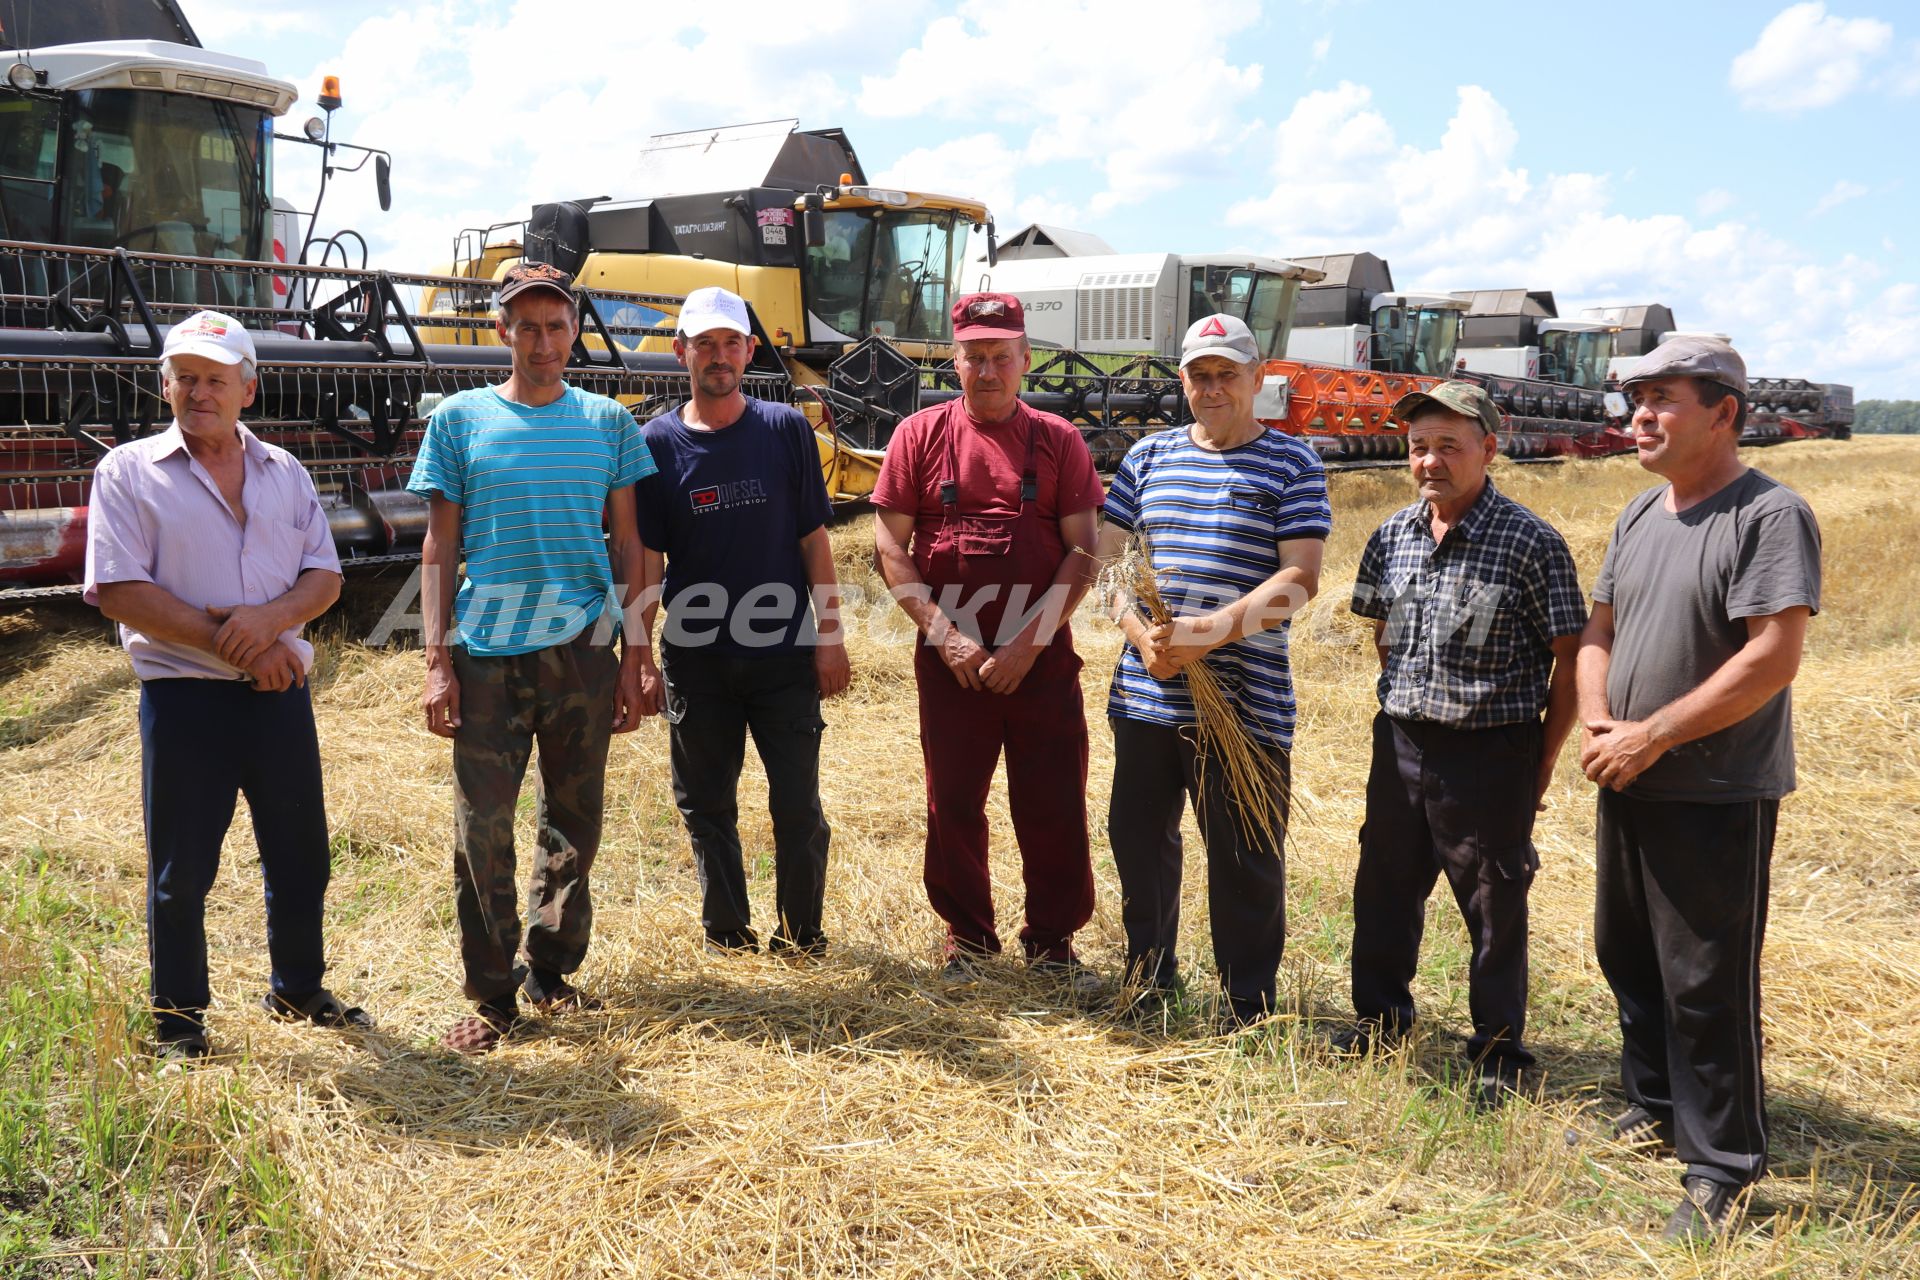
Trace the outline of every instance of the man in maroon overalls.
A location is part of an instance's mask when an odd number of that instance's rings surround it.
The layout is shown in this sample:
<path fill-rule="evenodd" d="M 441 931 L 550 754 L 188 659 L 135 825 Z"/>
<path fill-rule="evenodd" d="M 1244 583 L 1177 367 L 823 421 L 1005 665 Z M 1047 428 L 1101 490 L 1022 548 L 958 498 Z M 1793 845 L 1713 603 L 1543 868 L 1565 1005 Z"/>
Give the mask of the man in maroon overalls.
<path fill-rule="evenodd" d="M 990 885 L 985 804 L 1000 751 L 1006 750 L 1008 796 L 1027 894 L 1022 946 L 1031 965 L 1085 990 L 1098 984 L 1075 960 L 1070 938 L 1091 916 L 1094 898 L 1085 797 L 1088 739 L 1069 618 L 1098 568 L 1092 554 L 1103 490 L 1085 442 L 1071 423 L 1022 405 L 1017 394 L 1031 360 L 1021 303 L 1009 294 L 961 296 L 952 310 L 960 398 L 912 415 L 895 430 L 875 487 L 877 559 L 893 596 L 925 639 L 914 650 L 929 811 L 924 877 L 932 907 L 947 922 L 946 963 L 951 977 L 968 979 L 974 956 L 1000 952 Z"/>

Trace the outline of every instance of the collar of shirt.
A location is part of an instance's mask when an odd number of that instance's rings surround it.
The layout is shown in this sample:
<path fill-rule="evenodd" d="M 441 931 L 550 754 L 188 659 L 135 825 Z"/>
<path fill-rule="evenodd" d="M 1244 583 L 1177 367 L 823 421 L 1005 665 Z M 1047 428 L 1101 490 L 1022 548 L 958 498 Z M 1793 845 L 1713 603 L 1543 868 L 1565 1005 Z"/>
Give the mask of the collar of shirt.
<path fill-rule="evenodd" d="M 188 452 L 185 432 L 175 419 L 166 431 L 157 436 L 150 457 L 155 461 L 163 460 L 183 452 Z M 264 443 L 241 422 L 235 421 L 235 431 L 249 460 L 262 463 L 268 459 Z"/>
<path fill-rule="evenodd" d="M 1446 535 L 1446 541 L 1452 541 L 1456 535 L 1466 541 L 1474 541 L 1483 527 L 1492 517 L 1493 510 L 1503 500 L 1489 476 L 1475 501 Z M 1421 501 L 1408 508 L 1408 525 L 1432 542 L 1431 522 L 1432 512 L 1429 502 Z"/>

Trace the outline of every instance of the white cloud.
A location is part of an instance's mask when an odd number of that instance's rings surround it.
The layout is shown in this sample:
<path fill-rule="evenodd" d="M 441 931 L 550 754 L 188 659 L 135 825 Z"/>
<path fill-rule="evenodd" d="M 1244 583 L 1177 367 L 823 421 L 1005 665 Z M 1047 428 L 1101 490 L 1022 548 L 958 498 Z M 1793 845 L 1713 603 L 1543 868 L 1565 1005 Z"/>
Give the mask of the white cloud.
<path fill-rule="evenodd" d="M 1721 188 L 1716 188 L 1703 193 L 1696 201 L 1696 210 L 1703 217 L 1712 217 L 1729 209 L 1736 203 L 1736 197 L 1730 192 Z"/>
<path fill-rule="evenodd" d="M 863 77 L 858 106 L 875 117 L 935 116 L 997 126 L 1025 135 L 1017 146 L 1023 168 L 1087 163 L 1100 173 L 1106 185 L 1087 200 L 1092 213 L 1102 214 L 1190 183 L 1231 174 L 1237 152 L 1250 136 L 1240 113 L 1261 86 L 1262 68 L 1228 61 L 1230 38 L 1259 20 L 1255 0 L 1226 0 L 1210 9 L 1206 23 L 1168 23 L 1164 6 L 1149 0 L 1074 0 L 1036 6 L 1029 0 L 963 0 L 954 13 L 929 23 L 917 44 L 898 56 L 889 72 Z"/>
<path fill-rule="evenodd" d="M 323 226 L 354 226 L 373 240 L 374 260 L 402 270 L 446 262 L 457 229 L 525 218 L 536 201 L 600 195 L 631 195 L 638 153 L 651 133 L 801 114 L 808 128 L 831 122 L 848 98 L 831 67 L 879 63 L 920 28 L 926 6 L 909 2 L 874 11 L 854 0 L 817 0 L 804 24 L 791 21 L 791 7 L 773 0 L 737 0 L 722 23 L 672 8 L 649 9 L 645 21 L 606 22 L 606 6 L 593 0 L 527 0 L 486 4 L 464 0 L 432 0 L 369 17 L 299 83 L 310 102 L 322 72 L 341 74 L 349 104 L 336 123 L 335 136 L 393 152 L 395 210 L 381 214 L 366 178 L 338 178 L 328 194 Z M 281 145 L 278 185 L 302 207 L 309 205 L 318 165 L 295 145 Z M 570 43 L 560 78 L 529 65 L 527 50 L 549 45 L 555 31 L 592 31 L 593 39 Z"/>
<path fill-rule="evenodd" d="M 1891 70 L 1885 80 L 1886 89 L 1897 96 L 1909 96 L 1920 92 L 1920 41 L 1913 41 L 1907 45 L 1904 58 L 1896 67 Z"/>
<path fill-rule="evenodd" d="M 1308 70 L 1316 69 L 1327 61 L 1330 54 L 1333 38 L 1331 33 L 1327 33 L 1315 40 L 1311 47 L 1311 56 Z"/>
<path fill-rule="evenodd" d="M 1799 3 L 1784 9 L 1765 26 L 1754 46 L 1734 57 L 1728 81 L 1748 108 L 1787 112 L 1830 105 L 1867 83 L 1869 65 L 1886 53 L 1894 38 L 1891 24 L 1868 18 L 1847 19 L 1828 14 L 1824 3 Z"/>
<path fill-rule="evenodd" d="M 1869 194 L 1871 189 L 1866 185 L 1843 179 L 1836 182 L 1833 187 L 1818 200 L 1809 212 L 1809 217 L 1818 217 L 1848 202 Z"/>
<path fill-rule="evenodd" d="M 1305 95 L 1273 133 L 1273 191 L 1232 207 L 1229 222 L 1256 230 L 1262 251 L 1283 255 L 1369 250 L 1389 259 L 1399 288 L 1443 290 L 1504 287 L 1551 288 L 1565 315 L 1589 305 L 1666 302 L 1685 326 L 1731 333 L 1756 372 L 1833 381 L 1903 382 L 1910 393 L 1920 351 L 1920 290 L 1878 281 L 1879 267 L 1852 255 L 1825 262 L 1737 218 L 1703 226 L 1676 212 L 1637 217 L 1614 211 L 1608 174 L 1579 172 L 1535 174 L 1514 163 L 1519 134 L 1505 108 L 1484 88 L 1461 87 L 1453 115 L 1434 147 L 1402 141 L 1373 105 L 1367 88 L 1345 82 L 1334 89 Z"/>

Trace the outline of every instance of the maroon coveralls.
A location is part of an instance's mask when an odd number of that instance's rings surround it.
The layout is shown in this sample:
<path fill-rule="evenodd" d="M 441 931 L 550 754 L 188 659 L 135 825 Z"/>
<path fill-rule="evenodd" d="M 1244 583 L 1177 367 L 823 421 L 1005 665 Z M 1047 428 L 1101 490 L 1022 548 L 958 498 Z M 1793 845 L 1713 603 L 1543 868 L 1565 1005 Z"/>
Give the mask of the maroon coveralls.
<path fill-rule="evenodd" d="M 1094 899 L 1086 809 L 1088 738 L 1071 627 L 1063 624 L 1052 635 L 1013 694 L 968 689 L 957 680 L 932 644 L 917 645 L 915 663 L 928 800 L 924 879 L 933 908 L 948 923 L 951 945 L 962 950 L 999 952 L 989 873 L 986 801 L 997 760 L 1005 749 L 1008 799 L 1026 887 L 1026 923 L 1019 935 L 1028 958 L 1067 959 L 1071 935 L 1091 918 Z M 1024 408 L 1011 422 L 982 430 L 953 408 L 933 427 L 928 472 L 938 485 L 942 517 L 931 538 L 921 529 L 914 538 L 913 559 L 935 602 L 966 633 L 990 650 L 1011 637 L 1039 605 L 1068 550 L 1052 511 L 1061 468 L 1036 469 L 1036 443 L 1048 424 Z M 1014 507 L 1012 492 L 996 503 L 961 491 L 960 433 L 971 430 L 1021 432 L 1007 442 L 1024 454 L 1016 515 L 988 514 L 982 507 Z"/>

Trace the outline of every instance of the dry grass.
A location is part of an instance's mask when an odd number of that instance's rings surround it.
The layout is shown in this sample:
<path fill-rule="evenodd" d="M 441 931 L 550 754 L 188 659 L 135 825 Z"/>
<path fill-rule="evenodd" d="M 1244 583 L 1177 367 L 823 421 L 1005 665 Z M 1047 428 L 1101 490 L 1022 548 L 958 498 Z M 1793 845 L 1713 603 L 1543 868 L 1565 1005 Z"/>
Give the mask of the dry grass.
<path fill-rule="evenodd" d="M 239 823 L 211 912 L 216 1038 L 247 1053 L 158 1090 L 245 1085 L 295 1186 L 326 1271 L 343 1276 L 1203 1275 L 1914 1276 L 1920 1267 L 1920 618 L 1920 519 L 1905 496 L 1920 440 L 1793 444 L 1756 460 L 1812 500 L 1826 531 L 1827 597 L 1797 691 L 1802 790 L 1783 809 L 1764 979 L 1777 1175 L 1761 1186 L 1756 1228 L 1698 1257 L 1658 1247 L 1652 1238 L 1676 1192 L 1677 1166 L 1564 1134 L 1612 1088 L 1618 1034 L 1591 948 L 1592 827 L 1590 791 L 1564 762 L 1537 835 L 1545 866 L 1535 888 L 1534 1042 L 1548 1074 L 1539 1098 L 1488 1117 L 1470 1113 L 1450 1078 L 1466 1024 L 1463 934 L 1450 901 L 1436 900 L 1418 992 L 1427 1032 L 1411 1054 L 1355 1069 L 1330 1063 L 1305 1024 L 1343 1016 L 1350 886 L 1372 703 L 1373 652 L 1342 603 L 1364 536 L 1406 493 L 1398 473 L 1338 476 L 1325 591 L 1294 631 L 1301 718 L 1283 1015 L 1257 1035 L 1214 1039 L 1203 1008 L 1149 1034 L 1072 1006 L 1010 965 L 965 992 L 943 989 L 933 970 L 939 928 L 918 883 L 923 801 L 908 651 L 861 629 L 853 689 L 828 710 L 824 792 L 835 835 L 827 920 L 835 954 L 814 968 L 706 956 L 697 948 L 697 888 L 667 782 L 665 727 L 655 722 L 615 746 L 606 847 L 596 874 L 597 939 L 582 978 L 610 1000 L 607 1014 L 568 1017 L 482 1061 L 455 1061 L 430 1046 L 460 1006 L 452 915 L 447 751 L 419 726 L 417 655 L 360 648 L 329 622 L 318 696 L 337 861 L 330 910 L 331 982 L 377 1013 L 382 1030 L 359 1041 L 281 1027 L 249 1007 L 266 978 L 258 867 Z M 0 849 L 40 848 L 51 867 L 137 918 L 143 875 L 132 681 L 82 609 L 44 609 L 0 623 Z M 1501 471 L 1502 485 L 1563 528 L 1590 583 L 1615 511 L 1649 480 L 1628 460 Z M 1112 752 L 1100 712 L 1117 639 L 1106 622 L 1078 625 L 1093 729 L 1098 914 L 1081 939 L 1090 960 L 1112 973 L 1123 951 L 1103 823 Z M 1003 925 L 1017 916 L 1021 893 L 1001 788 L 990 802 Z M 1183 962 L 1205 971 L 1207 910 L 1199 874 L 1189 876 Z M 860 519 L 834 534 L 847 580 L 875 593 Z M 102 970 L 137 990 L 145 964 L 137 933 L 100 953 Z M 748 764 L 742 828 L 750 850 L 769 847 L 758 766 Z M 354 591 L 377 612 L 398 576 Z M 763 916 L 773 887 L 763 861 L 754 888 Z"/>

